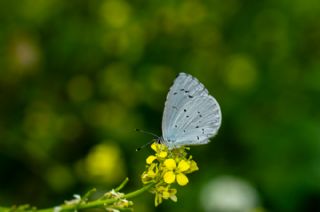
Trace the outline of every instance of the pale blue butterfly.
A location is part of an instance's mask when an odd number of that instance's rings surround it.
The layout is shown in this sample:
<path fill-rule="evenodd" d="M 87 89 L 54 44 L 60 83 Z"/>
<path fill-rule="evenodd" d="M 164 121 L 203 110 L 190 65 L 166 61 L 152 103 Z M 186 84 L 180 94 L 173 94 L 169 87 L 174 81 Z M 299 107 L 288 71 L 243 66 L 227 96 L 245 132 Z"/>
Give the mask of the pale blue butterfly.
<path fill-rule="evenodd" d="M 170 149 L 178 148 L 184 146 L 206 144 L 210 141 L 210 138 L 216 135 L 221 125 L 222 117 L 220 107 L 216 99 L 209 94 L 207 88 L 194 77 L 185 73 L 180 73 L 175 80 L 168 93 L 163 114 L 162 125 L 162 136 L 159 141 L 163 143 Z"/>

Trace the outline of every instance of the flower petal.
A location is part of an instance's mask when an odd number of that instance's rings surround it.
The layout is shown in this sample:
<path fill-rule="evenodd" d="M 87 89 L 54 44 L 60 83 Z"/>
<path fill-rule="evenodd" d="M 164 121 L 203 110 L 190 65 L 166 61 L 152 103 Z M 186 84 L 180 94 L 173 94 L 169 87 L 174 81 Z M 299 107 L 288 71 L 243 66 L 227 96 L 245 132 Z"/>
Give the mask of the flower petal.
<path fill-rule="evenodd" d="M 182 186 L 186 185 L 189 181 L 187 177 L 185 177 L 187 176 L 181 173 L 180 173 L 176 176 L 177 180 L 177 183 L 181 186 Z"/>
<path fill-rule="evenodd" d="M 147 176 L 151 178 L 153 178 L 157 175 L 156 174 L 153 170 L 149 170 L 147 173 Z"/>
<path fill-rule="evenodd" d="M 170 199 L 175 202 L 177 202 L 177 196 L 176 195 L 172 195 L 171 197 L 170 195 Z"/>
<path fill-rule="evenodd" d="M 189 173 L 199 170 L 199 169 L 196 162 L 192 160 L 191 159 L 190 169 L 188 171 Z"/>
<path fill-rule="evenodd" d="M 162 151 L 157 155 L 161 158 L 163 158 L 167 157 L 167 152 L 163 151 Z"/>
<path fill-rule="evenodd" d="M 170 197 L 170 193 L 168 191 L 164 191 L 162 194 L 162 195 L 164 199 L 168 199 Z"/>
<path fill-rule="evenodd" d="M 151 144 L 151 147 L 156 153 L 158 149 L 158 144 L 155 142 Z"/>
<path fill-rule="evenodd" d="M 146 159 L 146 163 L 149 164 L 151 164 L 156 158 L 156 157 L 152 155 L 150 156 Z"/>
<path fill-rule="evenodd" d="M 164 161 L 164 165 L 165 165 L 167 169 L 172 170 L 176 168 L 176 164 L 175 160 L 170 158 L 171 159 L 167 159 Z"/>
<path fill-rule="evenodd" d="M 183 172 L 188 170 L 190 168 L 190 164 L 185 160 L 181 160 L 178 165 L 178 167 L 179 171 Z"/>
<path fill-rule="evenodd" d="M 157 193 L 156 192 L 155 199 L 155 205 L 156 207 L 162 203 L 162 199 L 160 195 Z"/>
<path fill-rule="evenodd" d="M 163 177 L 164 181 L 168 184 L 170 184 L 174 182 L 175 182 L 175 177 L 176 177 L 174 173 L 171 171 L 169 171 L 165 173 Z"/>

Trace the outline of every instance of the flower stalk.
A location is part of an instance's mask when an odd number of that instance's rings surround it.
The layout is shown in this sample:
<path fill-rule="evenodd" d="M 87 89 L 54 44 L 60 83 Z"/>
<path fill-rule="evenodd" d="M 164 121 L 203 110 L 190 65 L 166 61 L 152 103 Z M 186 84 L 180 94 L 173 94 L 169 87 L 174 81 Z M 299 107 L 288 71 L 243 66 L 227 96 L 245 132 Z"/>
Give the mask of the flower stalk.
<path fill-rule="evenodd" d="M 145 185 L 141 188 L 132 192 L 125 194 L 117 192 L 122 189 L 128 181 L 127 177 L 117 188 L 107 193 L 102 197 L 96 200 L 88 201 L 88 199 L 97 189 L 92 189 L 85 194 L 82 198 L 76 198 L 70 201 L 66 201 L 64 205 L 56 206 L 51 208 L 41 209 L 31 208 L 30 206 L 26 205 L 15 207 L 8 208 L 0 207 L 0 212 L 59 212 L 75 211 L 78 210 L 85 209 L 104 208 L 111 211 L 110 209 L 114 209 L 119 211 L 127 209 L 131 211 L 132 202 L 126 200 L 138 196 L 152 188 L 154 184 L 152 183 Z M 106 198 L 108 193 L 112 193 L 117 194 L 114 196 L 111 195 L 111 198 Z M 118 203 L 116 202 L 123 203 L 123 205 L 118 205 L 114 203 Z"/>
<path fill-rule="evenodd" d="M 146 162 L 146 168 L 140 177 L 144 186 L 137 190 L 126 194 L 120 192 L 128 182 L 128 177 L 116 188 L 106 193 L 99 198 L 94 200 L 90 200 L 90 197 L 96 192 L 95 188 L 90 190 L 81 197 L 80 195 L 74 195 L 74 199 L 66 201 L 62 204 L 58 206 L 44 209 L 37 209 L 28 205 L 14 206 L 10 208 L 0 207 L 0 212 L 55 212 L 78 211 L 82 209 L 86 209 L 103 208 L 107 211 L 132 211 L 133 202 L 128 200 L 148 191 L 155 194 L 155 206 L 157 206 L 165 200 L 170 199 L 175 202 L 177 201 L 177 189 L 174 185 L 185 186 L 189 183 L 188 174 L 198 170 L 197 163 L 185 152 L 190 148 L 182 147 L 177 149 L 169 150 L 166 145 L 155 142 L 151 146 L 155 153 L 147 157 Z"/>

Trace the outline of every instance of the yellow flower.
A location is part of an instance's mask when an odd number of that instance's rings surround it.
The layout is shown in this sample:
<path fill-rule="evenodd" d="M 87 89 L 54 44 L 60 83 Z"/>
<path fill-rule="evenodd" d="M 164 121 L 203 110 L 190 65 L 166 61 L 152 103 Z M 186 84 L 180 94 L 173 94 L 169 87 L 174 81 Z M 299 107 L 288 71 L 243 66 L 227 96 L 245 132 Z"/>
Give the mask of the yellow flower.
<path fill-rule="evenodd" d="M 179 163 L 178 168 L 181 172 L 187 171 L 190 167 L 190 165 L 187 161 L 183 160 L 182 159 Z"/>
<path fill-rule="evenodd" d="M 170 184 L 175 182 L 175 179 L 176 177 L 173 171 L 169 171 L 165 173 L 163 178 L 166 183 Z"/>
<path fill-rule="evenodd" d="M 156 142 L 155 142 L 151 144 L 151 148 L 156 152 L 158 152 L 158 148 L 159 149 L 162 147 L 159 145 L 162 145 Z"/>
<path fill-rule="evenodd" d="M 188 177 L 186 175 L 190 173 L 198 170 L 197 164 L 192 158 L 191 156 L 187 157 L 187 152 L 188 148 L 184 147 L 178 148 L 179 149 L 168 150 L 167 146 L 160 143 L 156 142 L 151 145 L 151 147 L 156 153 L 147 157 L 146 162 L 146 169 L 143 173 L 141 177 L 143 184 L 151 183 L 151 182 L 155 183 L 155 187 L 150 191 L 155 194 L 155 204 L 156 206 L 162 203 L 163 199 L 170 199 L 173 201 L 178 201 L 176 196 L 177 190 L 172 187 L 176 181 L 178 185 L 183 186 L 187 185 L 189 181 Z"/>
<path fill-rule="evenodd" d="M 158 165 L 154 163 L 150 165 L 146 171 L 144 171 L 141 177 L 143 183 L 146 184 L 152 182 L 157 175 L 158 175 L 158 171 L 159 171 L 157 166 Z"/>
<path fill-rule="evenodd" d="M 152 155 L 150 156 L 146 159 L 146 163 L 149 164 L 151 164 L 156 158 L 156 157 Z"/>
<path fill-rule="evenodd" d="M 177 190 L 175 189 L 170 189 L 170 186 L 158 186 L 155 191 L 155 206 L 157 206 L 162 203 L 162 199 L 170 199 L 175 202 L 177 201 L 177 197 L 176 196 Z"/>
<path fill-rule="evenodd" d="M 167 152 L 163 151 L 160 152 L 156 154 L 161 158 L 165 158 L 167 156 Z"/>
<path fill-rule="evenodd" d="M 187 176 L 181 173 L 180 173 L 176 175 L 176 179 L 179 185 L 183 186 L 187 184 L 189 181 L 187 177 L 185 177 Z"/>
<path fill-rule="evenodd" d="M 187 173 L 191 173 L 195 171 L 198 171 L 199 169 L 196 162 L 192 160 L 190 160 L 190 168 L 185 172 Z"/>
<path fill-rule="evenodd" d="M 156 156 L 161 159 L 166 158 L 168 154 L 168 149 L 165 145 L 157 143 L 158 142 L 156 142 L 152 144 L 151 147 L 156 153 Z"/>
<path fill-rule="evenodd" d="M 164 165 L 165 165 L 167 169 L 172 170 L 176 168 L 176 163 L 174 159 L 167 159 L 164 161 Z"/>
<path fill-rule="evenodd" d="M 176 164 L 175 160 L 171 159 L 166 159 L 164 162 L 164 166 L 166 167 L 168 171 L 165 172 L 163 177 L 164 181 L 168 184 L 173 184 L 176 180 L 177 182 L 180 186 L 182 186 L 186 185 L 189 181 L 187 177 L 184 173 L 190 169 L 190 162 L 185 160 L 181 160 L 178 164 L 178 166 L 176 166 Z"/>

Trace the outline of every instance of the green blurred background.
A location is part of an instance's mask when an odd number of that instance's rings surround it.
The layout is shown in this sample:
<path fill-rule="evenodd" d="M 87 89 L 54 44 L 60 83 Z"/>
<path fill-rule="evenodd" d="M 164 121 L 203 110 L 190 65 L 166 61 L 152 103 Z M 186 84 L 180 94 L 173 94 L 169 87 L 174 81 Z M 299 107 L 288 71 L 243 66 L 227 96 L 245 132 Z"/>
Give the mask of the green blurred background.
<path fill-rule="evenodd" d="M 153 195 L 147 194 L 134 199 L 136 211 L 229 211 L 235 209 L 242 211 L 251 208 L 257 211 L 320 211 L 320 3 L 316 0 L 292 0 L 250 1 L 246 0 L 206 1 L 190 0 L 180 1 L 102 0 L 82 1 L 34 0 L 8 1 L 0 0 L 0 206 L 29 203 L 41 207 L 53 206 L 71 198 L 74 193 L 82 193 L 95 186 L 101 193 L 116 186 L 128 175 L 130 180 L 125 192 L 141 187 L 140 177 L 145 165 L 145 159 L 152 151 L 148 148 L 136 153 L 134 149 L 149 141 L 149 137 L 134 132 L 135 127 L 161 134 L 161 119 L 166 94 L 176 75 L 182 71 L 192 74 L 205 84 L 211 94 L 215 96 L 222 108 L 223 122 L 219 133 L 210 144 L 191 148 L 191 153 L 199 165 L 200 171 L 190 175 L 190 184 L 178 189 L 178 203 L 167 201 L 158 208 L 153 207 Z M 223 203 L 229 197 L 231 202 Z"/>

